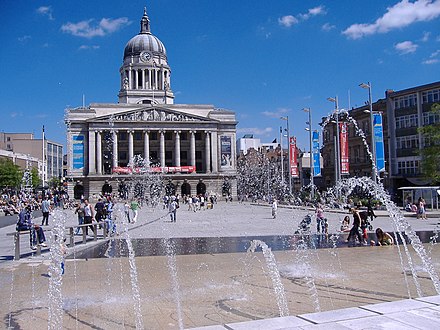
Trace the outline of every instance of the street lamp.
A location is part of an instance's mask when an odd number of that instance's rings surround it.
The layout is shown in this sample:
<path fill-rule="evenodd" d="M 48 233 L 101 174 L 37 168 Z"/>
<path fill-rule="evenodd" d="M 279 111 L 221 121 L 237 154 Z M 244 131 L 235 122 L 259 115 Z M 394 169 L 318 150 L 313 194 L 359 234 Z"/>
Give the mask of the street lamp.
<path fill-rule="evenodd" d="M 339 114 L 338 101 L 338 97 L 336 96 L 335 98 L 331 97 L 327 98 L 328 101 L 336 103 L 335 104 L 335 109 L 334 114 L 335 112 L 336 130 L 336 142 L 335 153 L 336 157 L 335 168 L 335 174 L 336 182 L 338 182 L 341 178 L 340 156 L 340 152 L 339 131 Z"/>
<path fill-rule="evenodd" d="M 372 106 L 372 102 L 371 83 L 369 82 L 367 83 L 362 83 L 358 85 L 362 88 L 367 89 L 368 89 L 369 97 L 369 109 L 370 115 L 371 137 L 371 143 L 372 163 L 372 179 L 375 183 L 376 181 L 376 156 L 374 130 L 374 118 Z"/>
<path fill-rule="evenodd" d="M 311 108 L 305 108 L 302 110 L 308 113 L 308 122 L 305 122 L 308 124 L 308 128 L 305 129 L 309 131 L 309 143 L 310 161 L 310 173 L 311 193 L 311 197 L 313 200 L 314 196 L 314 170 L 313 165 L 312 146 L 312 121 Z"/>
<path fill-rule="evenodd" d="M 286 122 L 287 128 L 287 138 L 288 144 L 287 142 L 288 148 L 288 162 L 289 166 L 288 170 L 289 186 L 289 195 L 292 191 L 292 185 L 291 174 L 291 170 L 290 165 L 291 167 L 290 160 L 291 162 L 290 139 L 289 120 L 288 116 L 284 117 L 280 117 L 281 120 L 285 120 L 287 123 Z"/>
<path fill-rule="evenodd" d="M 283 155 L 283 147 L 282 143 L 283 137 L 282 127 L 280 125 L 280 147 L 281 165 L 281 182 L 284 187 L 284 172 Z"/>

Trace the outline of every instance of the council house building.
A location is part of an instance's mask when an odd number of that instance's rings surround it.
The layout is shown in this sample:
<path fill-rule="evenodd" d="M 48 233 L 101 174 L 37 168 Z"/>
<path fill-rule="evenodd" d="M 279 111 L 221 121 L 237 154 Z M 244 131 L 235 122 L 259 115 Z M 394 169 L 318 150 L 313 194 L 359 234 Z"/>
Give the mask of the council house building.
<path fill-rule="evenodd" d="M 118 103 L 91 103 L 88 107 L 69 108 L 66 115 L 67 135 L 67 175 L 69 179 L 69 195 L 78 198 L 108 191 L 117 192 L 121 185 L 129 183 L 139 172 L 140 167 L 145 171 L 164 173 L 166 183 L 173 186 L 175 193 L 183 195 L 202 193 L 230 194 L 236 195 L 236 122 L 235 112 L 217 108 L 212 105 L 198 104 L 175 104 L 173 91 L 171 87 L 171 70 L 164 45 L 151 31 L 149 18 L 145 8 L 139 34 L 130 39 L 124 49 L 123 61 L 120 71 L 120 86 Z"/>

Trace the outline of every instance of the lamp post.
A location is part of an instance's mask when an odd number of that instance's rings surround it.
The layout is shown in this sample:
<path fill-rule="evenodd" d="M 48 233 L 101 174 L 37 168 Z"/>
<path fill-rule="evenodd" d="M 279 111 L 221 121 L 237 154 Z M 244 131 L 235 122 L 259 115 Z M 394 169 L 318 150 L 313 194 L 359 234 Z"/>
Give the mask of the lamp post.
<path fill-rule="evenodd" d="M 335 98 L 331 97 L 327 98 L 328 101 L 336 103 L 335 104 L 335 112 L 334 110 L 336 125 L 336 140 L 335 153 L 336 157 L 335 168 L 335 174 L 336 182 L 340 181 L 341 177 L 340 156 L 340 152 L 339 131 L 339 114 L 338 101 L 338 97 L 336 96 Z"/>
<path fill-rule="evenodd" d="M 287 131 L 287 138 L 288 144 L 287 142 L 288 150 L 288 161 L 289 169 L 288 167 L 289 189 L 289 195 L 292 191 L 292 185 L 291 174 L 291 170 L 290 166 L 291 166 L 290 162 L 291 160 L 290 141 L 290 135 L 289 124 L 289 120 L 288 116 L 284 117 L 280 117 L 281 120 L 285 120 L 286 121 Z"/>
<path fill-rule="evenodd" d="M 280 147 L 281 165 L 281 182 L 284 187 L 284 172 L 283 155 L 283 151 L 282 138 L 283 134 L 282 132 L 282 128 L 280 125 Z"/>
<path fill-rule="evenodd" d="M 362 83 L 358 85 L 362 88 L 367 89 L 368 89 L 369 97 L 369 102 L 368 100 L 369 106 L 370 117 L 371 133 L 371 143 L 372 163 L 372 179 L 375 183 L 377 179 L 376 174 L 376 151 L 374 131 L 374 116 L 372 106 L 372 102 L 371 83 L 369 82 L 367 83 Z"/>
<path fill-rule="evenodd" d="M 314 196 L 314 171 L 313 164 L 312 145 L 312 119 L 311 108 L 305 108 L 302 110 L 308 113 L 308 122 L 305 122 L 308 124 L 308 128 L 305 129 L 309 131 L 309 143 L 310 163 L 310 173 L 311 193 L 311 197 L 313 200 Z"/>

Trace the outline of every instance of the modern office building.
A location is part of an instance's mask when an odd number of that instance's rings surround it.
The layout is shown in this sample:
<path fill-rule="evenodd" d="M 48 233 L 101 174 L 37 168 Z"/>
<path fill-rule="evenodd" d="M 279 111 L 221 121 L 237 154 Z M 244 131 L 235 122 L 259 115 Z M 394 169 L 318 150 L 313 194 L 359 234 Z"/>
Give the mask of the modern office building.
<path fill-rule="evenodd" d="M 44 149 L 43 146 L 43 139 L 36 139 L 33 133 L 10 133 L 0 132 L 0 148 L 8 152 L 3 155 L 11 155 L 12 159 L 21 160 L 17 164 L 24 169 L 27 158 L 29 164 L 34 167 L 37 166 L 42 180 L 44 174 L 44 181 L 45 183 L 52 178 L 62 178 L 63 174 L 63 145 L 46 139 L 44 139 Z"/>
<path fill-rule="evenodd" d="M 431 112 L 432 106 L 436 103 L 440 103 L 440 81 L 398 91 L 388 90 L 386 93 L 387 99 L 387 111 L 389 127 L 389 144 L 390 148 L 388 156 L 388 160 L 390 164 L 390 186 L 394 194 L 398 188 L 404 186 L 413 186 L 428 185 L 431 183 L 424 178 L 421 172 L 421 157 L 418 151 L 423 148 L 425 144 L 424 139 L 418 128 L 436 123 L 440 123 L 440 115 Z"/>
<path fill-rule="evenodd" d="M 174 104 L 175 97 L 171 87 L 171 69 L 164 44 L 151 31 L 149 18 L 145 9 L 141 22 L 139 34 L 130 39 L 124 49 L 122 65 L 120 69 L 120 86 L 118 103 L 93 103 L 86 107 L 68 109 L 66 121 L 68 129 L 67 175 L 70 179 L 69 192 L 76 197 L 80 194 L 87 196 L 103 192 L 104 185 L 112 187 L 112 191 L 116 191 L 125 182 L 133 177 L 133 173 L 140 167 L 148 171 L 160 171 L 175 188 L 175 192 L 184 195 L 208 192 L 221 193 L 225 182 L 229 185 L 232 194 L 236 194 L 236 118 L 234 112 L 205 104 Z"/>

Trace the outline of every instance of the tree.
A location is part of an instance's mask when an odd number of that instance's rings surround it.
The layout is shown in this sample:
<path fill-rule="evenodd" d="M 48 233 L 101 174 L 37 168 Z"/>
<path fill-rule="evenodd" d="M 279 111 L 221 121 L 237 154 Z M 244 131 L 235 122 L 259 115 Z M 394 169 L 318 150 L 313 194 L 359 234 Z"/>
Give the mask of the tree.
<path fill-rule="evenodd" d="M 41 184 L 41 180 L 39 176 L 38 169 L 34 167 L 33 166 L 31 170 L 32 184 L 33 188 L 35 188 Z"/>
<path fill-rule="evenodd" d="M 0 159 L 0 187 L 11 188 L 17 188 L 20 186 L 22 177 L 22 172 L 19 166 L 14 164 L 11 159 Z"/>
<path fill-rule="evenodd" d="M 432 105 L 430 113 L 435 120 L 433 120 L 433 123 L 419 128 L 419 132 L 423 135 L 424 145 L 422 149 L 420 149 L 421 161 L 421 170 L 423 174 L 426 178 L 431 179 L 434 184 L 440 182 L 440 103 L 436 103 Z"/>

